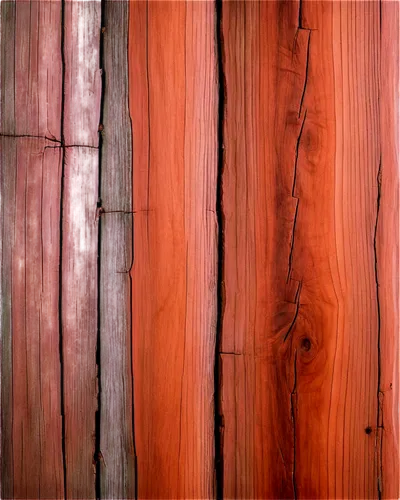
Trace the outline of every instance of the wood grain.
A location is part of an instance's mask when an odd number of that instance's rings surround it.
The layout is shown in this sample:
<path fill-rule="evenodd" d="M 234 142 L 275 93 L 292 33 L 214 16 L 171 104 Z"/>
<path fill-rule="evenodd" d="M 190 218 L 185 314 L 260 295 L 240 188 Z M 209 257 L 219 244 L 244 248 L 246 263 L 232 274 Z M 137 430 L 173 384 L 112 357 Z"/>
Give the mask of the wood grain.
<path fill-rule="evenodd" d="M 63 498 L 64 484 L 62 459 L 61 398 L 59 347 L 59 320 L 58 311 L 60 242 L 60 199 L 62 156 L 59 146 L 61 123 L 61 4 L 54 2 L 2 2 L 0 21 L 0 111 L 1 247 L 1 407 L 1 498 Z"/>
<path fill-rule="evenodd" d="M 138 498 L 213 498 L 213 471 L 213 380 L 216 310 L 216 225 L 215 206 L 217 154 L 216 134 L 217 100 L 214 30 L 215 22 L 214 5 L 210 2 L 134 2 L 130 3 L 129 61 L 130 89 L 130 106 L 134 137 L 133 191 L 134 195 L 134 261 L 132 271 L 132 308 L 135 432 L 137 450 Z"/>
<path fill-rule="evenodd" d="M 135 454 L 133 434 L 133 388 L 131 352 L 131 292 L 130 269 L 132 265 L 133 224 L 132 203 L 132 137 L 128 101 L 128 63 L 127 54 L 128 20 L 128 2 L 105 1 L 103 17 L 103 40 L 104 96 L 101 159 L 100 278 L 99 288 L 100 298 L 100 363 L 101 371 L 100 444 L 101 456 L 100 463 L 101 493 L 103 498 L 135 498 Z"/>
<path fill-rule="evenodd" d="M 96 466 L 95 452 L 96 432 L 95 418 L 98 407 L 98 387 L 96 357 L 98 318 L 98 221 L 97 204 L 99 188 L 99 167 L 98 132 L 100 116 L 101 90 L 100 52 L 101 2 L 82 2 L 66 1 L 64 8 L 64 58 L 65 64 L 63 141 L 64 145 L 64 171 L 62 217 L 62 294 L 61 298 L 62 318 L 63 407 L 65 418 L 66 497 L 74 499 L 85 499 L 96 498 L 95 478 Z"/>
<path fill-rule="evenodd" d="M 11 356 L 11 360 L 5 357 L 1 368 L 11 369 L 12 379 L 12 400 L 5 401 L 4 414 L 12 418 L 12 430 L 7 420 L 3 420 L 4 443 L 3 452 L 3 475 L 7 470 L 14 484 L 13 489 L 5 476 L 3 498 L 63 498 L 63 482 L 60 389 L 58 295 L 59 263 L 59 227 L 61 164 L 60 148 L 49 147 L 54 144 L 44 139 L 16 138 L 2 138 L 1 140 L 2 198 L 11 207 L 4 210 L 3 236 L 3 256 L 2 317 L 3 355 Z M 4 372 L 2 391 L 8 383 L 7 372 Z M 6 272 L 6 262 L 11 263 L 10 272 Z"/>
<path fill-rule="evenodd" d="M 395 438 L 385 445 L 386 429 L 393 435 L 398 426 L 397 412 L 390 411 L 398 397 L 394 391 L 389 397 L 387 416 L 384 396 L 398 371 L 397 362 L 387 345 L 397 346 L 398 328 L 398 281 L 398 248 L 395 242 L 398 229 L 398 182 L 397 146 L 392 138 L 382 150 L 385 136 L 396 137 L 398 124 L 389 110 L 396 88 L 398 35 L 397 8 L 388 2 L 380 14 L 380 2 L 225 2 L 222 9 L 222 35 L 226 84 L 225 157 L 223 178 L 225 303 L 222 339 L 222 409 L 224 417 L 224 496 L 230 498 L 375 498 L 379 496 L 398 497 L 398 482 L 393 473 L 399 457 Z M 382 190 L 385 163 L 392 189 Z M 390 78 L 381 91 L 380 84 L 382 67 Z M 382 36 L 381 15 L 392 37 Z M 396 457 L 392 466 L 388 458 L 388 450 Z M 390 8 L 394 11 L 393 22 L 388 22 Z"/>

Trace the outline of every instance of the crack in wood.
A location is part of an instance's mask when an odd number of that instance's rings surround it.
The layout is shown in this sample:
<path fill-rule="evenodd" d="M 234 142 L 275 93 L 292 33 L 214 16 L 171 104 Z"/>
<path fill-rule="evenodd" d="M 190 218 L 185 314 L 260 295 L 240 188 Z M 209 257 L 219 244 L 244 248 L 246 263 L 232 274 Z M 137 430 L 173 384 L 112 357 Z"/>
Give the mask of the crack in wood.
<path fill-rule="evenodd" d="M 377 471 L 378 498 L 381 499 L 383 486 L 382 483 L 383 468 L 382 459 L 383 435 L 383 399 L 384 395 L 381 389 L 381 313 L 379 287 L 378 262 L 377 240 L 379 217 L 381 198 L 382 174 L 382 158 L 380 154 L 377 176 L 377 188 L 376 211 L 376 217 L 375 222 L 373 243 L 374 251 L 374 268 L 376 295 L 378 328 L 377 340 L 378 362 L 377 387 L 377 441 L 376 445 Z"/>
<path fill-rule="evenodd" d="M 296 293 L 295 301 L 296 305 L 296 308 L 294 316 L 292 321 L 285 335 L 284 334 L 283 342 L 285 342 L 289 336 L 292 331 L 294 327 L 299 313 L 300 305 L 300 297 L 302 285 L 302 281 L 300 281 Z"/>
<path fill-rule="evenodd" d="M 310 55 L 310 48 L 311 34 L 311 30 L 308 29 L 308 36 L 307 47 L 306 56 L 305 71 L 305 75 L 302 93 L 299 106 L 298 117 L 300 118 L 302 110 L 302 107 L 305 95 L 307 85 L 308 81 L 309 61 Z M 304 28 L 299 28 L 302 29 Z"/>
<path fill-rule="evenodd" d="M 102 498 L 101 485 L 101 459 L 103 456 L 101 449 L 101 417 L 102 401 L 101 397 L 102 393 L 101 362 L 101 288 L 101 269 L 100 262 L 101 258 L 102 236 L 102 229 L 100 223 L 98 229 L 97 290 L 97 330 L 96 353 L 97 375 L 97 409 L 95 413 L 95 441 L 94 445 L 95 469 L 95 495 L 98 500 Z M 99 66 L 101 77 L 101 86 L 100 105 L 98 135 L 98 147 L 92 147 L 98 150 L 98 199 L 101 200 L 102 149 L 104 128 L 102 124 L 104 115 L 105 83 L 104 54 L 104 36 L 105 30 L 101 29 L 99 53 Z M 101 26 L 105 27 L 105 0 L 101 0 Z M 101 206 L 96 209 L 96 220 L 101 216 Z"/>
<path fill-rule="evenodd" d="M 66 441 L 64 391 L 65 387 L 64 380 L 64 362 L 63 339 L 62 310 L 62 281 L 63 263 L 62 259 L 63 239 L 63 211 L 64 191 L 66 152 L 64 147 L 62 149 L 61 181 L 60 192 L 60 245 L 59 285 L 59 346 L 60 368 L 60 387 L 61 401 L 60 405 L 61 411 L 62 454 L 63 474 L 64 499 L 67 499 L 67 477 L 66 454 Z M 61 110 L 60 122 L 61 145 L 65 142 L 64 136 L 65 114 L 65 84 L 66 70 L 65 37 L 65 0 L 61 0 L 61 45 L 60 49 L 61 55 L 61 73 L 62 71 L 61 82 L 62 87 L 61 96 Z"/>

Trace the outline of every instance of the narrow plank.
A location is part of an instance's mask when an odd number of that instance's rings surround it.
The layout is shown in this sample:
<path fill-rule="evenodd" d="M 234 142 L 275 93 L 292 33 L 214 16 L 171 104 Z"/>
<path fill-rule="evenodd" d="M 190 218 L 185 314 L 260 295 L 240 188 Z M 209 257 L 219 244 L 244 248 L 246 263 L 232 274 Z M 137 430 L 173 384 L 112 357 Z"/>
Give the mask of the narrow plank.
<path fill-rule="evenodd" d="M 62 498 L 64 487 L 62 452 L 60 389 L 58 282 L 59 266 L 61 154 L 58 144 L 61 126 L 61 2 L 25 2 L 1 2 L 0 39 L 0 125 L 1 149 L 0 168 L 2 209 L 1 322 L 2 360 L 1 367 L 2 437 L 1 498 Z"/>
<path fill-rule="evenodd" d="M 399 223 L 400 219 L 399 210 L 399 139 L 400 135 L 399 124 L 399 81 L 400 14 L 398 1 L 383 1 L 381 5 L 381 25 L 380 29 L 381 45 L 380 76 L 380 124 L 381 146 L 381 165 L 379 179 L 380 195 L 376 237 L 377 265 L 377 278 L 379 298 L 380 326 L 380 372 L 379 383 L 380 411 L 378 423 L 382 428 L 378 429 L 378 461 L 381 497 L 387 499 L 400 498 L 400 455 L 399 438 L 400 434 L 399 407 L 399 339 L 400 326 L 399 321 L 400 302 L 399 293 Z"/>
<path fill-rule="evenodd" d="M 48 147 L 52 142 L 41 139 L 1 138 L 2 199 L 9 207 L 3 205 L 2 314 L 3 355 L 7 356 L 2 364 L 3 391 L 8 386 L 8 378 L 12 379 L 12 398 L 5 401 L 3 411 L 7 418 L 2 423 L 4 460 L 2 474 L 3 498 L 63 498 L 63 481 L 60 391 L 59 336 L 58 299 L 59 285 L 59 226 L 61 170 L 61 148 Z M 12 429 L 8 419 L 12 414 Z M 9 480 L 5 474 L 10 473 Z M 2 396 L 7 396 L 8 390 Z"/>
<path fill-rule="evenodd" d="M 375 262 L 375 237 L 378 191 L 377 178 L 380 164 L 379 91 L 380 23 L 379 2 L 333 2 L 332 7 L 333 24 L 328 18 L 321 27 L 332 26 L 332 46 L 335 99 L 335 146 L 334 169 L 335 251 L 337 276 L 339 281 L 336 291 L 338 298 L 338 326 L 331 389 L 330 416 L 328 430 L 329 461 L 328 492 L 330 496 L 354 498 L 376 498 L 378 494 L 378 477 L 376 447 L 378 404 L 379 322 Z M 316 24 L 319 10 L 310 5 L 304 12 L 311 28 Z M 311 449 L 308 462 L 312 460 Z M 309 410 L 304 406 L 304 414 Z"/>
<path fill-rule="evenodd" d="M 214 36 L 214 5 L 210 2 L 134 2 L 130 3 L 129 57 L 130 77 L 130 107 L 133 126 L 135 148 L 133 174 L 135 231 L 132 276 L 132 309 L 135 433 L 138 469 L 138 498 L 213 498 L 213 432 L 213 374 L 216 324 L 216 222 L 215 211 L 217 134 L 216 125 L 216 70 Z"/>
<path fill-rule="evenodd" d="M 97 302 L 98 298 L 97 277 L 98 223 L 96 212 L 98 193 L 98 149 L 83 147 L 66 148 L 64 164 L 64 183 L 62 235 L 62 319 L 65 433 L 66 487 L 67 498 L 76 499 L 87 499 L 96 498 L 94 457 L 95 447 L 95 415 L 97 408 L 98 389 L 96 359 L 97 329 Z"/>
<path fill-rule="evenodd" d="M 131 285 L 129 272 L 132 264 L 133 224 L 132 203 L 132 139 L 128 100 L 128 70 L 127 51 L 128 29 L 128 2 L 105 1 L 103 17 L 103 66 L 105 77 L 105 85 L 102 126 L 101 173 L 100 266 L 100 356 L 101 377 L 100 440 L 101 459 L 100 463 L 101 495 L 105 498 L 135 499 L 135 453 L 133 435 L 133 400 L 131 318 Z"/>
<path fill-rule="evenodd" d="M 4 71 L 2 85 L 2 116 L 0 134 L 23 135 L 43 136 L 60 141 L 62 90 L 61 25 L 61 1 L 29 1 L 23 0 L 15 2 L 2 2 L 2 66 Z"/>
<path fill-rule="evenodd" d="M 64 143 L 64 181 L 62 215 L 62 284 L 63 394 L 65 427 L 66 498 L 81 499 L 96 498 L 96 460 L 94 456 L 96 440 L 96 413 L 98 405 L 98 385 L 96 364 L 98 292 L 98 223 L 97 204 L 99 189 L 99 165 L 98 134 L 101 98 L 100 43 L 101 19 L 101 5 L 100 1 L 82 2 L 66 1 L 64 8 L 64 33 L 65 89 L 63 135 Z"/>
<path fill-rule="evenodd" d="M 223 2 L 222 21 L 226 87 L 225 152 L 223 191 L 225 260 L 224 265 L 225 300 L 222 341 L 222 408 L 224 416 L 224 495 L 229 498 L 370 498 L 379 495 L 376 452 L 378 365 L 378 318 L 375 277 L 374 246 L 379 158 L 378 102 L 379 42 L 379 3 L 373 2 Z"/>

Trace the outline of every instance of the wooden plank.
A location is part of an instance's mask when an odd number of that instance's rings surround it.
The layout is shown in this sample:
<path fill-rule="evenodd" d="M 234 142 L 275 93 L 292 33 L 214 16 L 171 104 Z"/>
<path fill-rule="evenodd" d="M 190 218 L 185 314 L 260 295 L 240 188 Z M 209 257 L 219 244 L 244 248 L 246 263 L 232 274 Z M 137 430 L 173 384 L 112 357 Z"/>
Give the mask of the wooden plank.
<path fill-rule="evenodd" d="M 59 331 L 58 303 L 59 281 L 59 225 L 61 170 L 61 151 L 50 142 L 43 139 L 1 138 L 2 200 L 10 205 L 3 211 L 2 300 L 2 316 L 3 354 L 7 356 L 2 364 L 3 392 L 3 401 L 8 393 L 9 376 L 12 381 L 12 400 L 6 398 L 3 414 L 7 416 L 3 421 L 3 474 L 10 473 L 10 479 L 3 475 L 5 485 L 4 498 L 63 498 L 63 480 L 60 394 Z M 12 427 L 8 420 L 12 414 Z"/>
<path fill-rule="evenodd" d="M 0 149 L 2 251 L 1 278 L 1 378 L 2 426 L 1 461 L 1 498 L 62 498 L 64 491 L 60 396 L 59 323 L 58 295 L 59 291 L 60 221 L 61 152 L 59 148 L 61 121 L 61 4 L 57 2 L 22 2 L 1 2 L 0 39 Z"/>
<path fill-rule="evenodd" d="M 222 342 L 222 408 L 224 416 L 224 496 L 231 498 L 369 498 L 378 496 L 377 445 L 379 326 L 376 290 L 374 238 L 377 206 L 377 180 L 380 153 L 378 76 L 380 47 L 379 2 L 225 2 L 222 11 L 226 88 L 225 153 L 223 191 L 225 260 L 224 265 L 225 299 Z M 388 301 L 397 295 L 390 290 Z"/>
<path fill-rule="evenodd" d="M 66 1 L 64 8 L 64 28 L 65 90 L 63 134 L 64 144 L 64 180 L 62 218 L 62 297 L 63 383 L 65 430 L 66 497 L 76 499 L 96 498 L 95 477 L 96 470 L 95 449 L 96 433 L 95 416 L 98 404 L 98 388 L 96 358 L 97 335 L 98 267 L 98 223 L 97 204 L 99 188 L 99 162 L 98 135 L 101 95 L 101 72 L 99 68 L 101 17 L 101 3 L 97 1 L 89 2 Z"/>
<path fill-rule="evenodd" d="M 2 2 L 2 51 L 1 56 L 3 70 L 2 93 L 2 116 L 0 134 L 21 135 L 43 136 L 60 141 L 62 90 L 61 24 L 61 1 L 28 1 L 24 0 L 15 2 Z"/>
<path fill-rule="evenodd" d="M 400 329 L 399 266 L 400 262 L 399 247 L 399 170 L 399 140 L 400 136 L 399 121 L 400 112 L 399 89 L 400 7 L 398 2 L 384 1 L 381 5 L 381 13 L 380 110 L 381 162 L 379 179 L 379 207 L 376 238 L 377 275 L 380 321 L 380 333 L 379 414 L 377 443 L 378 449 L 378 473 L 381 498 L 391 499 L 400 497 L 400 462 L 399 439 L 400 434 L 399 409 L 399 333 Z"/>
<path fill-rule="evenodd" d="M 134 260 L 132 271 L 132 307 L 135 433 L 139 479 L 138 484 L 138 498 L 213 498 L 213 399 L 214 385 L 213 381 L 216 311 L 216 225 L 215 209 L 217 135 L 216 124 L 216 69 L 214 39 L 214 5 L 210 2 L 130 2 L 129 56 L 130 72 L 130 106 L 134 136 L 134 217 L 135 221 Z"/>
<path fill-rule="evenodd" d="M 135 498 L 135 453 L 133 435 L 133 388 L 131 352 L 131 283 L 129 274 L 132 263 L 133 224 L 132 203 L 132 139 L 128 100 L 128 70 L 127 51 L 128 29 L 128 2 L 105 1 L 103 17 L 103 58 L 105 81 L 101 159 L 101 198 L 102 210 L 100 222 L 100 358 L 101 374 L 100 443 L 101 457 L 100 464 L 101 494 L 103 498 Z"/>

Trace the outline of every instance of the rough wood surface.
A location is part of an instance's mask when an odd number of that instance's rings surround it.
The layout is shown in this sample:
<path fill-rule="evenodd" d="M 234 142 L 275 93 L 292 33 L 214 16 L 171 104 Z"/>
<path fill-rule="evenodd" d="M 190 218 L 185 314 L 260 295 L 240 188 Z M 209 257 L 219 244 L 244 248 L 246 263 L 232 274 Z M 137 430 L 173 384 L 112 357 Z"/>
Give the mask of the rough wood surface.
<path fill-rule="evenodd" d="M 62 222 L 62 335 L 63 409 L 65 417 L 65 440 L 66 496 L 73 499 L 85 499 L 96 498 L 95 478 L 96 466 L 95 450 L 96 446 L 96 413 L 98 406 L 98 387 L 96 357 L 98 318 L 98 219 L 97 206 L 99 187 L 99 167 L 98 132 L 100 116 L 101 86 L 100 58 L 101 2 L 79 2 L 69 1 L 65 3 L 64 24 L 65 89 L 63 135 L 64 146 L 64 168 Z"/>
<path fill-rule="evenodd" d="M 132 138 L 128 99 L 128 69 L 127 50 L 128 28 L 128 2 L 114 1 L 105 1 L 103 17 L 103 46 L 104 94 L 101 160 L 100 275 L 100 370 L 101 393 L 100 422 L 100 461 L 101 493 L 103 498 L 135 499 L 135 455 L 133 433 L 133 387 L 131 353 L 131 283 L 129 274 L 132 264 L 133 225 L 132 202 Z"/>
<path fill-rule="evenodd" d="M 132 271 L 132 306 L 135 425 L 138 471 L 138 498 L 213 498 L 213 443 L 214 439 L 213 382 L 216 311 L 216 227 L 215 206 L 217 154 L 216 129 L 217 107 L 216 69 L 214 38 L 215 10 L 211 2 L 130 2 L 129 60 L 130 70 L 130 104 L 134 137 L 133 187 L 134 193 L 134 261 Z"/>
<path fill-rule="evenodd" d="M 398 86 L 398 5 L 373 2 L 225 2 L 222 8 L 222 36 L 226 82 L 225 155 L 223 180 L 225 301 L 222 338 L 222 410 L 224 417 L 224 496 L 230 498 L 358 498 L 397 497 L 398 444 L 394 429 L 398 429 L 398 391 L 398 359 L 390 352 L 398 343 L 398 152 L 398 123 L 389 110 Z M 388 190 L 382 188 L 386 169 Z M 395 455 L 394 464 L 389 462 L 389 454 Z M 387 22 L 387 32 L 379 23 Z M 389 76 L 388 84 L 378 84 Z"/>
<path fill-rule="evenodd" d="M 59 290 L 60 193 L 62 160 L 59 146 L 61 123 L 61 4 L 54 2 L 2 2 L 0 6 L 0 141 L 1 257 L 1 414 L 1 498 L 63 498 L 64 486 L 62 457 L 61 392 L 60 376 L 58 299 Z"/>

